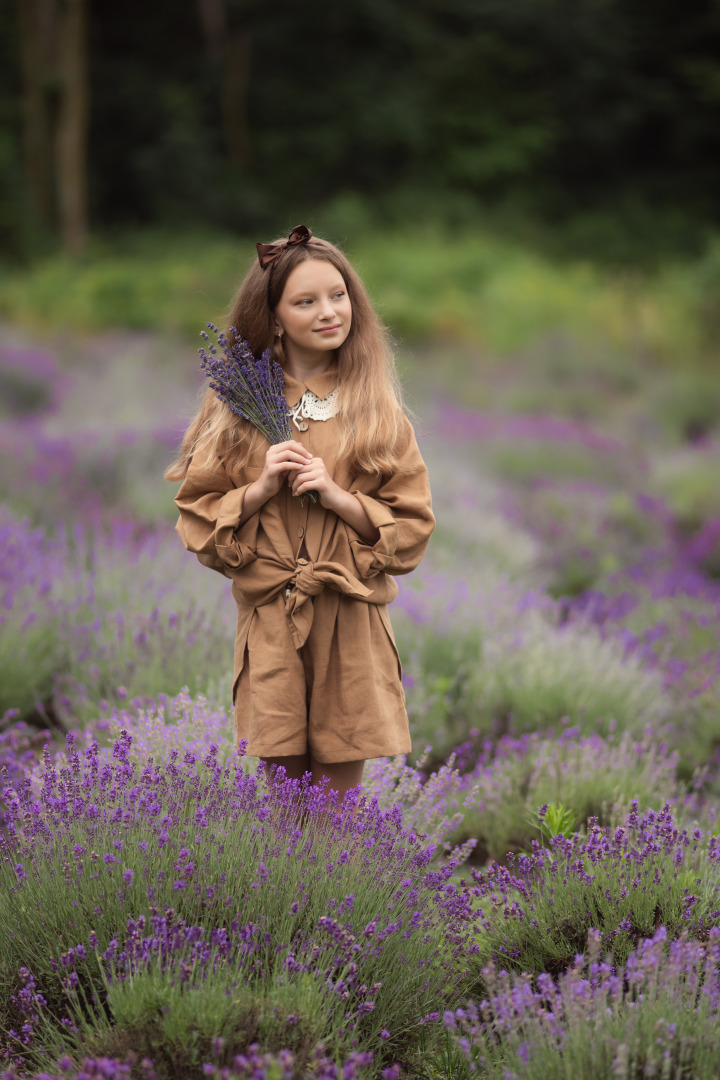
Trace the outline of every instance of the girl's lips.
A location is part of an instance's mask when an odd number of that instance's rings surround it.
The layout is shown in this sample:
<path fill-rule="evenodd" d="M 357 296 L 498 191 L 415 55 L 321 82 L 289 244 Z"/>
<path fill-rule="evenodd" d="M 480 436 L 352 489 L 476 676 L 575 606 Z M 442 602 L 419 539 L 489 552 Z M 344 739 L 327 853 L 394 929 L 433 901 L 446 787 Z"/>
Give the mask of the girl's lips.
<path fill-rule="evenodd" d="M 327 334 L 332 333 L 340 329 L 340 323 L 334 326 L 321 328 L 312 332 L 323 334 Z"/>

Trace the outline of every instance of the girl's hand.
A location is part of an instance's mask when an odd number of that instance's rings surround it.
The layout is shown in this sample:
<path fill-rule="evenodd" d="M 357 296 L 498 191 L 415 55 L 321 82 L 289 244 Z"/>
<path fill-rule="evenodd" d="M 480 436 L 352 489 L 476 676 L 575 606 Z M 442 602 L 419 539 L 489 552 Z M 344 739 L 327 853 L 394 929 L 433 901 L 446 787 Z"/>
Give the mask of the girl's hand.
<path fill-rule="evenodd" d="M 266 454 L 263 471 L 253 486 L 265 502 L 277 493 L 286 477 L 290 477 L 304 468 L 312 461 L 312 454 L 301 444 L 292 439 L 282 443 L 270 446 Z"/>
<path fill-rule="evenodd" d="M 373 544 L 378 541 L 380 534 L 378 529 L 372 524 L 359 500 L 335 483 L 330 476 L 322 459 L 316 456 L 311 462 L 301 468 L 291 480 L 292 494 L 300 496 L 309 491 L 317 492 L 321 506 L 334 512 L 345 521 L 367 542 Z"/>
<path fill-rule="evenodd" d="M 315 490 L 323 508 L 336 510 L 340 500 L 345 494 L 341 488 L 332 480 L 323 461 L 320 457 L 315 457 L 301 468 L 291 479 L 292 494 L 297 496 L 301 496 Z"/>

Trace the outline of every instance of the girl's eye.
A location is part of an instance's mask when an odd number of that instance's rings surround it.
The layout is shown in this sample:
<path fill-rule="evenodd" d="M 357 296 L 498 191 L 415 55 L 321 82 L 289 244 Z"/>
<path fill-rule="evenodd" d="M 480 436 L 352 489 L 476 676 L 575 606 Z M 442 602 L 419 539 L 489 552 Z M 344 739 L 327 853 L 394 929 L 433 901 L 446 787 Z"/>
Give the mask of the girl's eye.
<path fill-rule="evenodd" d="M 303 300 L 298 303 L 298 306 L 304 306 L 304 305 L 312 303 L 312 301 L 310 300 Z"/>
<path fill-rule="evenodd" d="M 345 293 L 341 290 L 334 294 L 333 298 L 338 299 L 344 297 Z"/>

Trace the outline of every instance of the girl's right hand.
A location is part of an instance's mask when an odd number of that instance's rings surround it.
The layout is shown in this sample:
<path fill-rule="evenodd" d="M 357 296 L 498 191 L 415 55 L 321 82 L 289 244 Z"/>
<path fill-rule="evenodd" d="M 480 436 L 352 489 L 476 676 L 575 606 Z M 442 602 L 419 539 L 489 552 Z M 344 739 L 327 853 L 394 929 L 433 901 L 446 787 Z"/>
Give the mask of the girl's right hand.
<path fill-rule="evenodd" d="M 278 492 L 284 480 L 307 466 L 312 459 L 312 454 L 301 444 L 292 439 L 282 443 L 270 446 L 266 454 L 263 471 L 253 486 L 257 489 L 257 494 L 266 501 Z"/>

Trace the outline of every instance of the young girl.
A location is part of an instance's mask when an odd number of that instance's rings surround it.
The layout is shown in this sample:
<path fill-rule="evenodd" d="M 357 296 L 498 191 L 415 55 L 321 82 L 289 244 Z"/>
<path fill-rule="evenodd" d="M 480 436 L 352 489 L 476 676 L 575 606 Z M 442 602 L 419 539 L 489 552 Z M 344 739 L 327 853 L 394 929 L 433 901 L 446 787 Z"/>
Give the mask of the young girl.
<path fill-rule="evenodd" d="M 411 748 L 399 660 L 386 606 L 398 593 L 392 574 L 407 574 L 419 564 L 434 526 L 427 472 L 400 401 L 394 362 L 387 338 L 359 278 L 341 251 L 300 225 L 284 240 L 258 245 L 258 259 L 239 288 L 229 321 L 257 356 L 268 347 L 285 372 L 285 394 L 295 434 L 292 440 L 273 446 L 248 423 L 235 417 L 210 387 L 185 436 L 179 457 L 166 476 L 183 482 L 175 500 L 181 514 L 176 527 L 185 546 L 204 564 L 230 577 L 237 610 L 233 695 L 238 740 L 247 740 L 247 751 L 271 765 L 282 765 L 291 779 L 311 773 L 314 784 L 325 778 L 340 797 L 361 782 L 365 759 L 407 753 Z"/>

